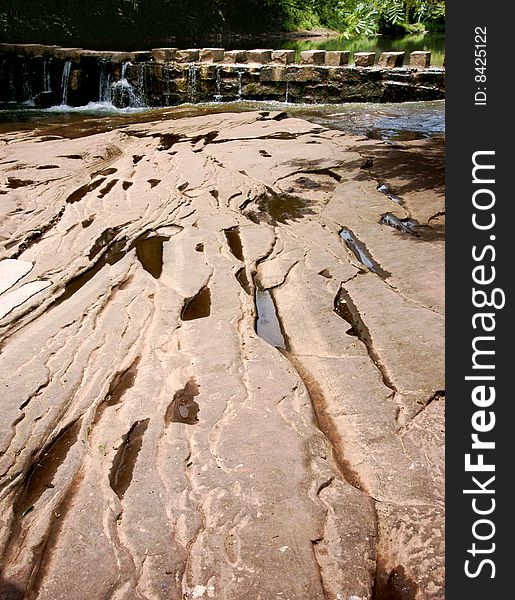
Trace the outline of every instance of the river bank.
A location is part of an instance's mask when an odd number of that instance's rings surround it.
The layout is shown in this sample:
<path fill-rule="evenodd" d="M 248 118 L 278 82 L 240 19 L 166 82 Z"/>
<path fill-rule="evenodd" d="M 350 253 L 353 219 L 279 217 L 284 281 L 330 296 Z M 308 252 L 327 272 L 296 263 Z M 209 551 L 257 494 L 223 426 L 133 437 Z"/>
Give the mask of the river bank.
<path fill-rule="evenodd" d="M 10 598 L 66 599 L 115 597 L 174 598 L 375 598 L 443 598 L 443 387 L 444 162 L 443 135 L 401 135 L 351 135 L 276 109 L 235 112 L 211 106 L 200 116 L 187 115 L 194 107 L 175 109 L 182 118 L 170 119 L 165 109 L 137 122 L 121 122 L 125 115 L 113 115 L 105 130 L 95 131 L 97 115 L 70 123 L 54 122 L 22 130 L 8 122 L 0 146 L 1 260 L 2 401 L 3 423 L 0 431 L 2 590 Z"/>

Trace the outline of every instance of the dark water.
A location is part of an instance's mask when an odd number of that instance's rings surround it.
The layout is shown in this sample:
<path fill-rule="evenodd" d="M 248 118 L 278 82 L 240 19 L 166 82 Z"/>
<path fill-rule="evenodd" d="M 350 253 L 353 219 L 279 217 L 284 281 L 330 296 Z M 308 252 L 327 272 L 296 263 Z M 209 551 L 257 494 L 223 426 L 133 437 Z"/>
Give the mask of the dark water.
<path fill-rule="evenodd" d="M 429 33 L 424 34 L 409 35 L 399 38 L 379 35 L 374 37 L 346 39 L 342 37 L 330 38 L 318 40 L 295 40 L 283 41 L 281 48 L 295 49 L 298 56 L 302 50 L 318 49 L 323 50 L 346 50 L 350 52 L 350 62 L 352 62 L 354 52 L 376 52 L 377 58 L 382 51 L 406 51 L 405 64 L 409 61 L 409 52 L 422 50 L 431 51 L 431 66 L 443 66 L 445 54 L 445 39 L 443 34 L 435 34 Z"/>
<path fill-rule="evenodd" d="M 130 51 L 137 50 L 150 50 L 157 47 L 199 48 L 206 47 L 222 47 L 229 50 L 265 48 L 270 49 L 295 49 L 298 55 L 303 50 L 317 49 L 328 50 L 348 50 L 351 54 L 351 59 L 354 52 L 361 51 L 373 51 L 378 54 L 383 51 L 406 51 L 407 55 L 410 51 L 425 50 L 432 52 L 432 65 L 439 66 L 443 64 L 445 49 L 445 40 L 443 34 L 433 33 L 422 33 L 396 37 L 381 35 L 369 37 L 354 37 L 346 39 L 336 34 L 330 37 L 297 37 L 293 36 L 264 34 L 259 36 L 253 35 L 214 36 L 210 39 L 154 40 L 146 44 L 132 44 L 128 41 L 123 47 L 103 46 L 91 49 Z"/>

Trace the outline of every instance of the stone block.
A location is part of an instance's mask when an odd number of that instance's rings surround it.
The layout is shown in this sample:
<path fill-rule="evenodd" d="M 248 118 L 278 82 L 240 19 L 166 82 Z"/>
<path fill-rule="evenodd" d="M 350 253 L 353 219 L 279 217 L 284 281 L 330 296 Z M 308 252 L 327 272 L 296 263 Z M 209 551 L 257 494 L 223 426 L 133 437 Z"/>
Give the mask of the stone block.
<path fill-rule="evenodd" d="M 53 55 L 57 58 L 65 60 L 71 60 L 77 62 L 80 60 L 81 54 L 83 50 L 80 48 L 58 48 L 54 51 Z"/>
<path fill-rule="evenodd" d="M 308 50 L 300 52 L 300 60 L 301 64 L 306 65 L 322 65 L 325 63 L 325 59 L 326 51 L 322 50 Z"/>
<path fill-rule="evenodd" d="M 288 81 L 305 82 L 315 82 L 320 83 L 326 79 L 328 69 L 322 69 L 316 66 L 311 66 L 308 65 L 304 66 L 289 67 L 287 71 L 287 77 Z"/>
<path fill-rule="evenodd" d="M 200 54 L 198 49 L 186 49 L 184 50 L 178 50 L 176 53 L 176 61 L 182 63 L 186 63 L 195 62 L 199 61 L 199 56 Z"/>
<path fill-rule="evenodd" d="M 343 66 L 348 64 L 350 52 L 348 51 L 326 51 L 325 60 L 325 64 L 328 66 Z"/>
<path fill-rule="evenodd" d="M 281 65 L 272 65 L 270 66 L 266 66 L 261 69 L 259 77 L 260 81 L 264 83 L 269 82 L 282 82 L 286 81 L 286 67 Z"/>
<path fill-rule="evenodd" d="M 410 67 L 419 68 L 427 68 L 430 66 L 431 58 L 431 52 L 427 51 L 415 51 L 410 53 L 410 57 L 409 64 Z"/>
<path fill-rule="evenodd" d="M 131 51 L 129 60 L 130 60 L 137 63 L 150 61 L 152 58 L 152 52 L 148 51 L 135 51 L 137 52 L 132 52 Z"/>
<path fill-rule="evenodd" d="M 152 53 L 153 59 L 157 62 L 169 62 L 174 61 L 176 56 L 177 48 L 156 48 L 152 49 Z"/>
<path fill-rule="evenodd" d="M 127 52 L 113 52 L 111 53 L 111 57 L 110 59 L 112 63 L 116 64 L 120 64 L 127 61 L 131 60 L 131 53 Z"/>
<path fill-rule="evenodd" d="M 224 56 L 223 62 L 227 64 L 232 64 L 247 63 L 247 52 L 240 50 L 232 50 L 230 51 L 225 51 Z"/>
<path fill-rule="evenodd" d="M 52 56 L 54 51 L 59 46 L 53 45 L 31 44 L 25 44 L 18 46 L 23 49 L 23 53 L 25 56 L 36 57 L 47 57 Z"/>
<path fill-rule="evenodd" d="M 375 52 L 358 52 L 354 54 L 354 63 L 356 67 L 369 67 L 374 66 L 375 58 Z"/>
<path fill-rule="evenodd" d="M 252 50 L 247 50 L 247 58 L 248 62 L 252 63 L 265 64 L 270 63 L 272 59 L 272 54 L 273 50 L 267 49 L 256 49 Z"/>
<path fill-rule="evenodd" d="M 295 62 L 295 50 L 273 50 L 272 53 L 272 62 L 278 64 L 291 64 Z"/>
<path fill-rule="evenodd" d="M 405 52 L 382 52 L 379 59 L 378 64 L 379 67 L 389 68 L 402 67 L 404 62 Z"/>
<path fill-rule="evenodd" d="M 223 48 L 204 48 L 199 53 L 200 57 L 200 61 L 205 62 L 222 62 L 224 58 L 224 54 L 225 52 Z"/>
<path fill-rule="evenodd" d="M 113 53 L 113 52 L 108 51 L 86 50 L 82 50 L 81 52 L 81 56 L 85 58 L 94 58 L 98 59 L 111 60 Z"/>

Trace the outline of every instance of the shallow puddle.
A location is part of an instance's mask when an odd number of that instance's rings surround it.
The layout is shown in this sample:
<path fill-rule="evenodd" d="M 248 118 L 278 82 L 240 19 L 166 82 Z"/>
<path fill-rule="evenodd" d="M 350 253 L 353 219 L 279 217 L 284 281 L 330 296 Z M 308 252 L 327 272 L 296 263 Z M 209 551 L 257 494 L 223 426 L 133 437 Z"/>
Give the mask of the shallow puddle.
<path fill-rule="evenodd" d="M 182 389 L 175 392 L 172 402 L 168 406 L 165 416 L 165 421 L 168 426 L 172 422 L 183 423 L 193 425 L 199 423 L 198 415 L 200 408 L 198 404 L 194 399 L 199 393 L 199 388 L 195 380 L 191 378 Z"/>
<path fill-rule="evenodd" d="M 136 255 L 145 270 L 151 274 L 154 278 L 158 279 L 162 273 L 163 265 L 163 243 L 171 238 L 164 236 L 152 236 L 154 237 L 143 238 L 139 238 L 135 241 L 134 246 L 136 249 Z"/>
<path fill-rule="evenodd" d="M 98 196 L 99 198 L 103 198 L 105 196 L 111 191 L 118 181 L 118 179 L 113 179 L 115 180 L 110 181 L 105 187 L 100 190 Z"/>
<path fill-rule="evenodd" d="M 236 278 L 240 285 L 243 289 L 248 295 L 251 295 L 251 287 L 248 278 L 247 279 L 246 269 L 243 267 L 235 274 Z"/>
<path fill-rule="evenodd" d="M 399 231 L 416 237 L 420 237 L 420 234 L 416 231 L 417 223 L 410 219 L 400 219 L 391 213 L 386 213 L 381 216 L 380 223 L 391 227 Z"/>
<path fill-rule="evenodd" d="M 67 198 L 66 202 L 71 204 L 77 202 L 81 200 L 90 192 L 96 189 L 106 181 L 106 177 L 101 178 L 91 183 L 82 186 L 76 190 Z"/>
<path fill-rule="evenodd" d="M 286 344 L 279 320 L 277 314 L 275 304 L 270 290 L 260 290 L 256 288 L 255 296 L 256 312 L 257 310 L 256 331 L 257 335 L 274 347 L 286 350 Z"/>
<path fill-rule="evenodd" d="M 186 321 L 207 317 L 210 315 L 211 303 L 211 294 L 209 288 L 206 286 L 197 294 L 192 298 L 186 301 L 181 313 L 181 320 Z"/>
<path fill-rule="evenodd" d="M 359 240 L 356 237 L 348 228 L 342 228 L 339 234 L 340 236 L 345 242 L 347 246 L 361 263 L 371 271 L 375 273 L 385 280 L 391 274 L 382 269 L 378 263 L 372 258 L 365 245 Z"/>
<path fill-rule="evenodd" d="M 243 262 L 244 260 L 242 245 L 238 227 L 234 227 L 224 230 L 225 236 L 229 247 L 232 253 L 238 260 Z"/>

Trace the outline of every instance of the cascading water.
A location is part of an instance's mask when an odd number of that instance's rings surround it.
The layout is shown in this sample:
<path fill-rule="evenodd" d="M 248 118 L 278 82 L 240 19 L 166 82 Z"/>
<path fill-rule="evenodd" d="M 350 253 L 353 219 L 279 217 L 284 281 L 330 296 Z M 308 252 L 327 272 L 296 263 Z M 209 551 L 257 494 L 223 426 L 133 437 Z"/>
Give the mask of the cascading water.
<path fill-rule="evenodd" d="M 68 99 L 68 95 L 70 75 L 71 71 L 72 63 L 70 60 L 67 60 L 64 65 L 63 70 L 61 82 L 61 105 L 67 105 Z"/>
<path fill-rule="evenodd" d="M 238 80 L 238 93 L 237 100 L 240 101 L 242 100 L 243 88 L 243 76 L 244 70 L 240 68 L 237 70 Z"/>
<path fill-rule="evenodd" d="M 189 65 L 188 74 L 188 91 L 189 99 L 191 103 L 195 103 L 197 95 L 197 84 L 198 66 L 193 63 Z"/>
<path fill-rule="evenodd" d="M 111 85 L 112 81 L 111 68 L 110 70 L 111 65 L 109 61 L 104 60 L 100 59 L 100 65 L 99 88 L 99 102 L 104 103 L 112 103 L 112 89 Z"/>
<path fill-rule="evenodd" d="M 115 83 L 111 86 L 112 92 L 112 101 L 115 106 L 121 108 L 128 108 L 126 107 L 137 108 L 142 107 L 145 105 L 141 97 L 136 92 L 131 84 L 127 79 L 127 68 L 133 64 L 129 61 L 122 63 L 120 80 Z M 139 89 L 140 78 L 138 76 L 138 87 Z"/>
<path fill-rule="evenodd" d="M 23 61 L 22 78 L 23 98 L 23 102 L 28 105 L 33 105 L 33 97 L 26 61 Z"/>
<path fill-rule="evenodd" d="M 168 106 L 170 105 L 171 85 L 170 70 L 166 68 L 164 68 L 164 84 L 165 89 L 164 93 L 165 99 L 165 105 Z"/>
<path fill-rule="evenodd" d="M 50 65 L 50 63 L 51 59 L 45 59 L 43 62 L 43 92 L 51 92 Z"/>
<path fill-rule="evenodd" d="M 215 90 L 214 101 L 219 103 L 222 99 L 221 90 L 221 68 L 218 64 L 215 68 Z"/>
<path fill-rule="evenodd" d="M 137 94 L 139 97 L 142 104 L 144 106 L 145 92 L 145 69 L 146 65 L 142 63 L 137 65 L 138 73 Z"/>

